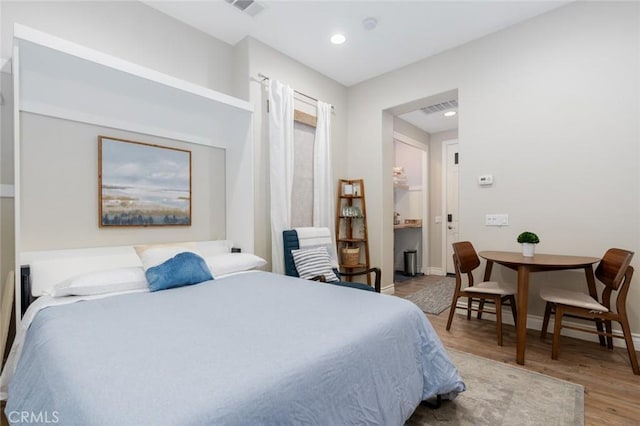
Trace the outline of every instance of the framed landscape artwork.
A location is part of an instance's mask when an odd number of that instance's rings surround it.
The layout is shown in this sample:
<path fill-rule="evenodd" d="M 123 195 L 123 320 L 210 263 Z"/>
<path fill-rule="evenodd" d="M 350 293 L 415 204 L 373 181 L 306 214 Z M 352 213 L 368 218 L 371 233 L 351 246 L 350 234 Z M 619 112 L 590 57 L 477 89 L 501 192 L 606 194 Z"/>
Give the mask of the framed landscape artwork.
<path fill-rule="evenodd" d="M 99 227 L 154 226 L 191 226 L 191 151 L 107 137 L 100 135 L 98 139 L 99 165 Z"/>

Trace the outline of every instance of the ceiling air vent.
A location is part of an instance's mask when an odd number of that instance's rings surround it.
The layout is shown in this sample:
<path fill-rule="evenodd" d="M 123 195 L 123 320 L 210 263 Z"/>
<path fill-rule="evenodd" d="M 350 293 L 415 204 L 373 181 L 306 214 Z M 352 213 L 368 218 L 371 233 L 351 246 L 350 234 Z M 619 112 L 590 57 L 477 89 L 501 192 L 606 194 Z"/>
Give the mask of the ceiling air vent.
<path fill-rule="evenodd" d="M 448 110 L 453 109 L 458 107 L 458 100 L 451 100 L 440 103 L 421 108 L 422 111 L 427 114 L 430 114 L 438 112 L 442 112 Z"/>
<path fill-rule="evenodd" d="M 254 16 L 261 12 L 265 8 L 254 0 L 225 0 L 226 2 L 235 7 L 241 11 L 251 16 Z"/>

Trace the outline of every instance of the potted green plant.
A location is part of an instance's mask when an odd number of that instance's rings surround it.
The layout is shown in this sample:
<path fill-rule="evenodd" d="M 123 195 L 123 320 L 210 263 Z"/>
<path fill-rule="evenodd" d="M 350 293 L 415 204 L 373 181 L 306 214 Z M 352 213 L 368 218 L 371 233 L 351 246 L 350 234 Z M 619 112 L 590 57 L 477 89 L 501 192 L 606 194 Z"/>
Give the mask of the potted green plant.
<path fill-rule="evenodd" d="M 522 233 L 517 237 L 517 242 L 522 244 L 522 253 L 524 257 L 533 257 L 535 250 L 535 244 L 540 242 L 539 238 L 534 232 L 526 231 Z"/>

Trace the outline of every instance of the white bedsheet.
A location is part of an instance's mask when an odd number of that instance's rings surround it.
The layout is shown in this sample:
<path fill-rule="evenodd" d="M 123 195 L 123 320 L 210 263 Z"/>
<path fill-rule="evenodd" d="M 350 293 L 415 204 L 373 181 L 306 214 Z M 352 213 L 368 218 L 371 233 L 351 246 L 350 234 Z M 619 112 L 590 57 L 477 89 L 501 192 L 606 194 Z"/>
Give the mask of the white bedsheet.
<path fill-rule="evenodd" d="M 414 304 L 400 298 L 260 272 L 255 272 L 208 281 L 197 285 L 144 294 L 125 294 L 54 307 L 45 299 L 25 321 L 31 321 L 10 386 L 6 411 L 56 412 L 62 424 L 176 425 L 315 424 L 329 425 L 358 424 L 402 425 L 421 401 L 437 394 L 453 397 L 466 388 L 425 316 Z"/>
<path fill-rule="evenodd" d="M 26 334 L 26 332 L 39 311 L 48 307 L 64 305 L 86 300 L 93 300 L 125 294 L 142 293 L 150 291 L 147 289 L 139 289 L 98 295 L 86 296 L 77 296 L 55 297 L 47 295 L 37 298 L 27 309 L 19 325 L 16 330 L 16 334 L 7 360 L 0 375 L 0 400 L 7 400 L 7 386 L 11 378 L 19 360 L 22 350 Z"/>

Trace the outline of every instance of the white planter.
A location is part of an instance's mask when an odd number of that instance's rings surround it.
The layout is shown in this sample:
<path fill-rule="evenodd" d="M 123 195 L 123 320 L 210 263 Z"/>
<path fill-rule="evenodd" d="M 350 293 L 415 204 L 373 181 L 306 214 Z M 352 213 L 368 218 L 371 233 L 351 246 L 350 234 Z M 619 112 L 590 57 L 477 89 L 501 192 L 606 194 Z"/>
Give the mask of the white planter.
<path fill-rule="evenodd" d="M 522 243 L 522 255 L 525 257 L 532 257 L 534 256 L 535 248 L 535 244 L 529 243 Z"/>

